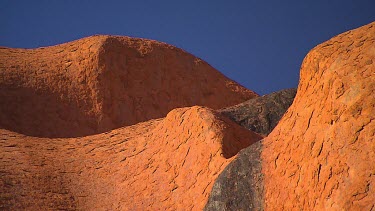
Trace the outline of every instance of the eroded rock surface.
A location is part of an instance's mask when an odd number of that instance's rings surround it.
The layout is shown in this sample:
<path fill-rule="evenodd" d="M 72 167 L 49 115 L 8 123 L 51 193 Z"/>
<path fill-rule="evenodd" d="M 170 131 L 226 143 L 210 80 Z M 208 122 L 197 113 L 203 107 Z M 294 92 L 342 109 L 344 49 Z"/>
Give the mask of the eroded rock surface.
<path fill-rule="evenodd" d="M 54 139 L 30 137 L 1 129 L 0 150 L 0 186 L 1 208 L 12 210 L 49 210 L 53 209 L 70 210 L 188 210 L 202 210 L 207 200 L 215 179 L 231 160 L 238 151 L 261 139 L 260 135 L 249 131 L 216 112 L 207 108 L 195 106 L 191 108 L 184 108 L 172 110 L 164 119 L 153 120 L 118 129 L 102 134 L 78 138 L 62 138 Z"/>
<path fill-rule="evenodd" d="M 75 41 L 50 47 L 34 49 L 22 49 L 0 48 L 0 127 L 13 131 L 32 136 L 45 137 L 74 137 L 94 134 L 152 119 L 163 117 L 174 108 L 198 105 L 206 106 L 217 109 L 237 104 L 257 96 L 254 92 L 248 90 L 226 77 L 205 62 L 182 50 L 167 44 L 151 40 L 114 36 L 93 36 Z"/>
<path fill-rule="evenodd" d="M 289 210 L 293 209 L 304 210 L 370 210 L 375 208 L 375 73 L 375 22 L 360 28 L 343 33 L 316 47 L 306 56 L 301 67 L 300 82 L 295 100 L 274 131 L 264 140 L 262 152 L 265 194 L 265 209 L 270 210 L 280 209 Z"/>
<path fill-rule="evenodd" d="M 260 97 L 252 99 L 234 106 L 219 110 L 222 114 L 228 117 L 242 126 L 254 132 L 264 135 L 268 135 L 273 129 L 277 124 L 283 115 L 293 102 L 293 100 L 296 94 L 296 89 L 294 88 L 283 90 Z"/>
<path fill-rule="evenodd" d="M 263 191 L 264 189 L 263 184 L 262 163 L 261 154 L 263 141 L 259 141 L 240 151 L 234 160 L 226 167 L 215 181 L 207 203 L 204 210 L 211 211 L 247 210 L 264 210 Z"/>
<path fill-rule="evenodd" d="M 262 146 L 262 140 L 239 152 L 237 156 L 223 171 L 214 183 L 207 205 L 205 206 L 205 210 L 263 210 L 263 176 L 261 172 L 262 168 L 261 156 Z M 227 116 L 245 128 L 264 135 L 268 135 L 277 124 L 285 112 L 292 103 L 297 89 L 287 89 L 281 91 L 253 99 L 232 107 L 220 110 L 222 114 Z"/>
<path fill-rule="evenodd" d="M 241 151 L 236 159 L 231 162 L 215 182 L 209 201 L 206 206 L 206 210 L 371 210 L 375 209 L 375 107 L 375 22 L 337 36 L 313 49 L 305 58 L 301 68 L 301 77 L 295 100 L 271 134 L 263 140 Z"/>

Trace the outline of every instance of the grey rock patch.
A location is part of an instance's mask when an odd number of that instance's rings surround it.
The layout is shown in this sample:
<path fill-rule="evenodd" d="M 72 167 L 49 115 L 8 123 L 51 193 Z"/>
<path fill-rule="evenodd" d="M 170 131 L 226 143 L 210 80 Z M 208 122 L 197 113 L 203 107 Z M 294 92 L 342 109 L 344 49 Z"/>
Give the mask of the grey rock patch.
<path fill-rule="evenodd" d="M 283 115 L 293 102 L 296 92 L 296 88 L 290 88 L 292 89 L 287 89 L 276 92 L 256 98 L 255 98 L 234 106 L 219 110 L 219 112 L 228 117 L 242 126 L 250 130 L 258 133 L 264 135 L 268 135 L 273 129 L 277 124 Z"/>
<path fill-rule="evenodd" d="M 214 184 L 208 201 L 205 207 L 205 211 L 218 211 L 241 210 L 264 210 L 263 201 L 263 180 L 261 154 L 263 141 L 258 141 L 258 142 L 240 151 L 236 159 L 229 164 L 218 177 Z"/>

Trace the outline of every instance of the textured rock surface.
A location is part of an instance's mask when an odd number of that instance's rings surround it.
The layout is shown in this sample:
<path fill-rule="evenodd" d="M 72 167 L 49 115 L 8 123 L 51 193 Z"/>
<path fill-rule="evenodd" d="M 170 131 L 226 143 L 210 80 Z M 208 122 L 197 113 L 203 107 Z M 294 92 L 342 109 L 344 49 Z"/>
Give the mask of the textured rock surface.
<path fill-rule="evenodd" d="M 211 104 L 216 109 L 257 95 L 222 76 L 202 61 L 172 46 L 147 40 L 120 37 L 96 36 L 49 48 L 30 50 L 0 48 L 0 56 L 0 138 L 0 208 L 8 210 L 104 210 L 183 210 L 187 209 L 200 210 L 204 208 L 216 178 L 225 169 L 215 186 L 206 209 L 267 210 L 373 210 L 375 206 L 375 73 L 375 22 L 358 29 L 344 33 L 314 48 L 306 57 L 302 65 L 300 82 L 295 100 L 272 133 L 260 143 L 262 136 L 239 126 L 219 113 L 203 107 L 182 108 L 173 110 L 163 119 L 157 119 L 91 136 L 72 138 L 40 138 L 27 136 L 16 132 L 47 137 L 70 137 L 91 134 L 117 127 L 157 117 L 173 107 L 166 103 L 172 98 L 175 106 L 186 104 Z M 241 196 L 231 194 L 222 190 L 237 191 Z M 228 200 L 220 200 L 219 195 L 228 196 Z M 163 96 L 163 90 L 172 92 Z M 174 58 L 184 58 L 185 63 Z M 236 153 L 246 147 L 236 158 Z M 175 83 L 182 85 L 176 88 Z"/>
<path fill-rule="evenodd" d="M 292 88 L 283 90 L 267 95 L 249 100 L 240 104 L 220 110 L 222 114 L 228 117 L 242 126 L 254 132 L 259 133 L 264 135 L 268 135 L 278 123 L 282 116 L 291 105 L 296 94 L 296 89 Z"/>
<path fill-rule="evenodd" d="M 78 138 L 59 138 L 55 139 L 31 137 L 0 129 L 0 208 L 12 210 L 48 210 L 52 209 L 75 210 L 202 210 L 208 198 L 214 180 L 232 159 L 238 151 L 261 139 L 260 135 L 247 130 L 221 115 L 209 109 L 197 106 L 190 108 L 173 109 L 164 119 L 153 120 L 118 129 L 102 134 Z"/>
<path fill-rule="evenodd" d="M 206 206 L 204 210 L 261 210 L 264 208 L 263 203 L 263 176 L 261 172 L 261 156 L 262 142 L 258 142 L 242 150 L 237 156 L 223 171 L 214 183 L 213 188 Z M 248 129 L 267 136 L 277 124 L 285 112 L 292 103 L 297 89 L 287 89 L 281 91 L 253 99 L 247 101 L 238 105 L 220 110 L 221 113 Z"/>
<path fill-rule="evenodd" d="M 306 56 L 301 69 L 301 78 L 296 97 L 293 103 L 276 127 L 268 137 L 239 152 L 236 159 L 231 162 L 223 171 L 215 182 L 205 209 L 210 210 L 375 210 L 375 126 L 374 122 L 375 114 L 375 23 L 357 29 L 344 33 L 316 47 Z"/>
<path fill-rule="evenodd" d="M 204 210 L 211 211 L 247 210 L 264 210 L 263 191 L 264 189 L 263 184 L 262 163 L 261 154 L 263 141 L 259 141 L 245 149 L 241 150 L 233 161 L 226 167 L 215 181 L 207 203 Z"/>
<path fill-rule="evenodd" d="M 279 123 L 269 136 L 264 140 L 262 153 L 265 194 L 265 210 L 375 210 L 375 204 L 375 70 L 375 22 L 362 27 L 339 35 L 324 43 L 317 46 L 306 56 L 301 67 L 300 82 L 295 100 Z"/>
<path fill-rule="evenodd" d="M 94 36 L 55 46 L 35 49 L 22 49 L 0 48 L 0 127 L 27 135 L 42 137 L 75 137 L 98 133 L 152 119 L 163 117 L 171 110 L 178 107 L 201 105 L 217 109 L 237 104 L 257 96 L 254 92 L 248 90 L 221 74 L 205 62 L 182 50 L 167 44 L 149 40 L 125 37 L 107 36 Z"/>

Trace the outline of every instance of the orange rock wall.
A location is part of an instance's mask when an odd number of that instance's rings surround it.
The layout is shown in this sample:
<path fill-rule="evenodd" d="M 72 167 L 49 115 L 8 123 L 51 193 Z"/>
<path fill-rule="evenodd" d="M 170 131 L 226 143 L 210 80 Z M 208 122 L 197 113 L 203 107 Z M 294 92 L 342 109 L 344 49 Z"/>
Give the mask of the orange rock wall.
<path fill-rule="evenodd" d="M 265 193 L 265 202 L 266 210 L 371 210 L 375 208 L 375 100 L 375 22 L 362 27 L 339 35 L 326 42 L 315 47 L 305 58 L 301 68 L 300 81 L 295 101 L 274 130 L 264 142 L 264 148 L 262 153 Z"/>

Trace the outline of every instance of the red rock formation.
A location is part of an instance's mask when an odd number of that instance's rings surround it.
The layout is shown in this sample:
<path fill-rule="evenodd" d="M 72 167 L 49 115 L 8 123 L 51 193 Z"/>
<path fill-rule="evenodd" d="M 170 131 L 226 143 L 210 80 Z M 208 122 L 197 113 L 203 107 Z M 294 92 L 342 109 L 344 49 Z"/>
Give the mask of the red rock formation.
<path fill-rule="evenodd" d="M 201 210 L 205 206 L 214 181 L 239 150 L 261 139 L 259 135 L 243 128 L 212 110 L 202 107 L 182 108 L 173 110 L 163 119 L 156 119 L 109 131 L 114 128 L 165 115 L 172 108 L 187 105 L 202 104 L 217 108 L 237 103 L 256 95 L 226 78 L 205 63 L 182 51 L 166 44 L 146 40 L 120 37 L 96 36 L 49 48 L 30 50 L 0 48 L 0 130 L 0 208 L 12 210 L 47 210 L 51 209 L 74 210 L 151 210 L 166 209 L 175 210 L 188 209 Z M 272 133 L 264 140 L 243 151 L 227 175 L 231 176 L 235 170 L 242 173 L 233 177 L 242 180 L 248 176 L 254 176 L 250 182 L 227 183 L 255 186 L 250 195 L 262 200 L 250 204 L 261 209 L 274 210 L 369 210 L 375 209 L 375 116 L 375 22 L 366 26 L 337 36 L 313 49 L 304 60 L 301 70 L 301 79 L 294 102 Z M 71 138 L 41 138 L 26 136 L 19 133 L 49 137 L 71 137 L 103 132 L 108 132 L 91 136 Z M 254 159 L 251 171 L 243 171 L 249 160 L 249 156 Z M 228 204 L 217 204 L 206 209 L 222 207 Z M 243 193 L 245 185 L 238 189 Z"/>
<path fill-rule="evenodd" d="M 197 107 L 176 109 L 170 112 L 166 118 L 149 121 L 111 131 L 106 133 L 80 138 L 62 138 L 56 139 L 29 137 L 1 129 L 0 150 L 1 161 L 0 170 L 0 198 L 2 203 L 1 208 L 16 210 L 24 209 L 31 210 L 47 210 L 52 209 L 75 210 L 183 210 L 190 209 L 199 210 L 203 209 L 215 179 L 221 171 L 232 159 L 237 152 L 262 138 L 261 136 L 245 129 L 223 116 L 209 109 Z"/>
<path fill-rule="evenodd" d="M 273 132 L 264 140 L 262 153 L 265 195 L 265 209 L 270 210 L 373 210 L 375 206 L 375 99 L 375 22 L 360 28 L 341 34 L 314 48 L 305 58 L 301 68 L 300 82 L 294 102 Z"/>
<path fill-rule="evenodd" d="M 111 36 L 94 36 L 51 47 L 32 49 L 22 49 L 0 48 L 0 127 L 28 135 L 42 137 L 75 137 L 98 133 L 152 119 L 163 117 L 171 110 L 178 107 L 201 105 L 217 109 L 236 104 L 257 96 L 254 92 L 248 90 L 227 78 L 205 62 L 182 50 L 167 44 L 149 40 L 125 37 Z"/>

